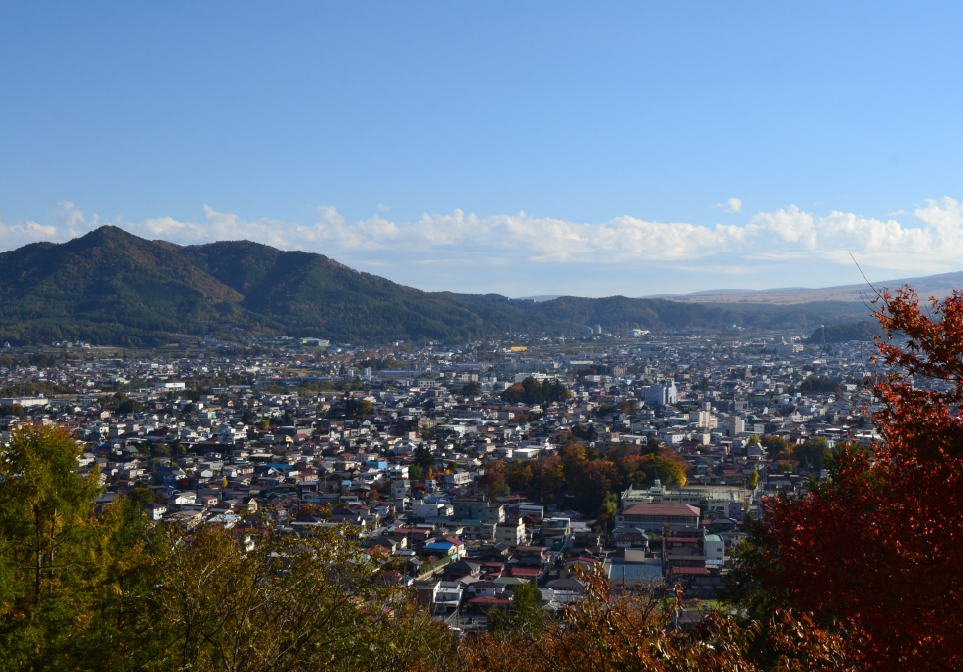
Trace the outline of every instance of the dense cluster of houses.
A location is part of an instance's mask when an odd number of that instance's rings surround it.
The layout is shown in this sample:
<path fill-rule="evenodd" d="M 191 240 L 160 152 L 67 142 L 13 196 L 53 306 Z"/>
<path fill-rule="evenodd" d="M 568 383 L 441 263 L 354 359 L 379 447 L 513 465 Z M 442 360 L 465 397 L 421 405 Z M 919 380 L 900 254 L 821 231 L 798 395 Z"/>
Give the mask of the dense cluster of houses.
<path fill-rule="evenodd" d="M 647 338 L 529 339 L 522 345 L 475 343 L 456 346 L 311 347 L 293 340 L 275 345 L 268 355 L 245 356 L 214 342 L 197 343 L 191 356 L 100 359 L 90 348 L 53 366 L 0 366 L 3 439 L 22 423 L 61 423 L 86 445 L 81 468 L 99 469 L 105 488 L 101 504 L 135 490 L 151 492 L 148 513 L 153 520 L 236 526 L 252 515 L 269 515 L 295 532 L 332 524 L 356 526 L 368 551 L 389 559 L 383 581 L 410 587 L 424 604 L 459 627 L 483 627 L 487 610 L 510 606 L 513 587 L 532 580 L 541 588 L 545 609 L 557 610 L 583 593 L 576 568 L 604 572 L 614 586 L 629 590 L 679 582 L 692 597 L 712 598 L 731 562 L 731 552 L 744 536 L 744 519 L 769 492 L 801 492 L 819 469 L 785 455 L 777 459 L 752 437 L 779 436 L 790 446 L 823 437 L 829 447 L 846 438 L 869 442 L 875 438 L 860 410 L 868 403 L 866 380 L 887 373 L 870 362 L 866 344 L 852 343 L 813 349 L 792 338 L 727 340 L 679 335 L 661 342 Z M 672 488 L 657 481 L 635 485 L 622 492 L 612 526 L 598 526 L 592 511 L 573 511 L 564 498 L 549 505 L 522 491 L 490 499 L 479 484 L 490 461 L 541 460 L 559 450 L 560 437 L 591 424 L 595 432 L 580 441 L 600 455 L 616 446 L 644 447 L 656 439 L 690 464 L 686 485 Z M 543 404 L 502 401 L 500 393 L 527 378 L 562 382 L 572 398 Z"/>

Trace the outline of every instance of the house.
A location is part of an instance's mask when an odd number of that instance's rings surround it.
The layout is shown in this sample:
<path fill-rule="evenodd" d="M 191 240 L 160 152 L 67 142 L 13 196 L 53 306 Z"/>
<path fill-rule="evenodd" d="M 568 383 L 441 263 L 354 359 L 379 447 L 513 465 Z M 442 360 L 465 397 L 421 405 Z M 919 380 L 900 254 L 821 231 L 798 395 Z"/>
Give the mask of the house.
<path fill-rule="evenodd" d="M 635 528 L 643 531 L 652 530 L 658 531 L 665 527 L 672 529 L 698 526 L 700 522 L 700 515 L 699 508 L 688 504 L 658 504 L 638 503 L 616 513 L 616 525 Z"/>
<path fill-rule="evenodd" d="M 394 553 L 402 547 L 404 540 L 396 541 L 386 537 L 379 537 L 371 542 L 368 548 L 372 551 L 379 551 L 390 554 Z"/>
<path fill-rule="evenodd" d="M 466 557 L 467 553 L 467 548 L 465 542 L 457 538 L 450 536 L 446 536 L 443 541 L 447 542 L 454 545 L 456 549 L 456 557 L 461 558 Z"/>
<path fill-rule="evenodd" d="M 505 570 L 505 566 L 504 563 L 488 561 L 484 563 L 481 568 L 481 571 L 484 576 L 489 579 L 496 579 L 502 576 Z"/>
<path fill-rule="evenodd" d="M 462 557 L 459 552 L 460 550 L 459 545 L 446 539 L 432 542 L 424 545 L 423 550 L 434 555 L 446 556 L 455 559 Z M 460 548 L 464 548 L 463 541 Z"/>
<path fill-rule="evenodd" d="M 515 550 L 515 562 L 518 564 L 534 566 L 541 566 L 547 563 L 551 557 L 551 553 L 548 548 L 540 546 L 517 546 Z"/>
<path fill-rule="evenodd" d="M 427 499 L 420 502 L 413 503 L 411 510 L 412 516 L 419 519 L 438 518 L 446 518 L 451 516 L 452 506 L 432 499 Z"/>
<path fill-rule="evenodd" d="M 422 606 L 431 607 L 434 605 L 435 599 L 439 590 L 441 582 L 431 582 L 423 583 L 419 582 L 412 585 L 415 596 L 415 601 Z"/>
<path fill-rule="evenodd" d="M 168 509 L 166 505 L 160 504 L 153 504 L 146 507 L 145 509 L 150 520 L 155 521 L 161 520 Z"/>
<path fill-rule="evenodd" d="M 499 523 L 495 527 L 495 540 L 500 543 L 504 543 L 510 546 L 517 546 L 527 543 L 527 535 L 523 519 L 518 518 L 513 521 L 507 521 Z"/>
<path fill-rule="evenodd" d="M 547 540 L 564 539 L 569 536 L 572 532 L 571 518 L 565 517 L 553 517 L 542 520 L 541 531 L 542 537 Z"/>
<path fill-rule="evenodd" d="M 663 563 L 661 558 L 651 555 L 640 549 L 626 549 L 624 556 L 614 556 L 607 559 L 604 564 L 604 569 L 611 586 L 622 588 L 646 586 L 650 587 L 663 581 Z"/>
<path fill-rule="evenodd" d="M 501 586 L 491 581 L 486 581 L 482 580 L 473 583 L 468 586 L 468 592 L 469 598 L 480 597 L 501 597 L 504 591 L 504 586 Z"/>
<path fill-rule="evenodd" d="M 445 475 L 445 484 L 447 488 L 467 486 L 471 481 L 470 473 L 462 469 L 458 469 L 451 473 Z"/>
<path fill-rule="evenodd" d="M 454 508 L 453 517 L 459 520 L 475 520 L 485 523 L 496 524 L 505 521 L 505 507 L 500 504 L 489 502 L 486 497 L 477 496 L 473 497 L 457 497 L 451 500 Z"/>
<path fill-rule="evenodd" d="M 612 533 L 611 537 L 615 544 L 616 548 L 625 549 L 631 548 L 636 549 L 645 549 L 648 547 L 649 537 L 636 528 L 616 528 Z"/>
<path fill-rule="evenodd" d="M 455 562 L 451 563 L 444 568 L 444 575 L 450 579 L 454 580 L 467 578 L 476 579 L 480 576 L 481 564 L 470 562 L 463 560 Z"/>
<path fill-rule="evenodd" d="M 168 507 L 178 507 L 191 506 L 197 504 L 197 493 L 192 491 L 185 492 L 177 493 L 168 498 Z"/>
<path fill-rule="evenodd" d="M 704 550 L 706 558 L 706 562 L 707 566 L 711 566 L 722 567 L 726 561 L 725 550 L 725 543 L 721 536 L 714 534 L 710 534 L 705 536 L 704 545 Z"/>
<path fill-rule="evenodd" d="M 663 537 L 663 555 L 665 562 L 671 569 L 682 568 L 706 568 L 706 558 L 704 550 L 704 536 L 679 536 Z"/>
<path fill-rule="evenodd" d="M 524 503 L 518 506 L 518 515 L 522 517 L 529 516 L 536 521 L 541 521 L 544 516 L 544 506 L 539 505 Z"/>
<path fill-rule="evenodd" d="M 298 482 L 296 486 L 298 495 L 301 501 L 306 504 L 311 503 L 315 504 L 324 503 L 329 503 L 333 504 L 338 502 L 340 498 L 341 486 L 340 482 L 336 480 L 326 480 L 306 479 Z"/>
<path fill-rule="evenodd" d="M 420 593 L 430 596 L 431 605 L 434 612 L 446 615 L 457 611 L 462 601 L 463 594 L 464 590 L 461 584 L 456 581 L 440 581 L 430 586 L 430 588 L 419 587 Z M 425 598 L 419 597 L 419 602 Z"/>
<path fill-rule="evenodd" d="M 366 517 L 359 512 L 339 510 L 332 513 L 329 522 L 333 524 L 339 524 L 346 523 L 363 528 L 367 526 Z"/>
<path fill-rule="evenodd" d="M 383 535 L 394 540 L 406 540 L 406 543 L 402 545 L 409 548 L 418 543 L 425 543 L 430 539 L 432 532 L 432 528 L 417 528 L 395 527 L 387 530 Z"/>
<path fill-rule="evenodd" d="M 390 489 L 390 494 L 393 499 L 404 499 L 411 491 L 410 481 L 406 479 L 396 479 L 391 482 Z"/>
<path fill-rule="evenodd" d="M 495 529 L 496 525 L 493 523 L 483 523 L 478 521 L 446 519 L 442 524 L 449 530 L 458 530 L 457 535 L 468 539 L 491 540 L 495 540 Z"/>
<path fill-rule="evenodd" d="M 169 487 L 176 487 L 178 481 L 187 477 L 187 473 L 179 467 L 165 466 L 158 466 L 154 472 L 154 482 Z"/>
<path fill-rule="evenodd" d="M 544 572 L 543 568 L 540 566 L 526 565 L 513 565 L 508 568 L 509 572 L 509 577 L 534 581 L 538 581 L 542 576 Z"/>
<path fill-rule="evenodd" d="M 384 502 L 382 503 L 377 503 L 371 507 L 372 512 L 382 519 L 391 517 L 395 515 L 395 504 L 390 502 Z"/>

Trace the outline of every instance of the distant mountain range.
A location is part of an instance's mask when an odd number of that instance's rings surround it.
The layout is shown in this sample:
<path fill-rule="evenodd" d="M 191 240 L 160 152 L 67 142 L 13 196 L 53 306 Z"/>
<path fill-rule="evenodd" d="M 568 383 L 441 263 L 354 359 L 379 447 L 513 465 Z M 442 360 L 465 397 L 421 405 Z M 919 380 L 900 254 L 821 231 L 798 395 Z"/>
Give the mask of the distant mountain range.
<path fill-rule="evenodd" d="M 873 290 L 867 283 L 813 289 L 805 288 L 793 288 L 762 290 L 712 290 L 680 295 L 661 294 L 641 298 L 663 298 L 679 301 L 720 304 L 741 303 L 761 303 L 785 305 L 808 303 L 816 301 L 856 301 L 863 302 L 873 297 Z M 923 300 L 931 296 L 941 299 L 951 294 L 953 290 L 963 288 L 963 272 L 952 272 L 929 276 L 899 279 L 874 283 L 874 287 L 886 287 L 893 289 L 906 285 L 912 287 Z"/>
<path fill-rule="evenodd" d="M 64 244 L 36 243 L 0 255 L 0 340 L 21 344 L 84 339 L 96 344 L 156 346 L 169 342 L 172 334 L 209 334 L 225 337 L 241 333 L 280 334 L 321 337 L 343 342 L 499 337 L 511 332 L 518 334 L 574 335 L 586 333 L 585 327 L 599 325 L 608 332 L 640 328 L 654 331 L 691 330 L 723 331 L 738 327 L 783 328 L 854 322 L 867 318 L 866 307 L 850 302 L 825 302 L 779 306 L 760 304 L 709 305 L 666 299 L 549 297 L 517 301 L 495 294 L 479 295 L 420 291 L 346 266 L 321 254 L 283 251 L 246 241 L 187 246 L 143 239 L 107 225 Z"/>

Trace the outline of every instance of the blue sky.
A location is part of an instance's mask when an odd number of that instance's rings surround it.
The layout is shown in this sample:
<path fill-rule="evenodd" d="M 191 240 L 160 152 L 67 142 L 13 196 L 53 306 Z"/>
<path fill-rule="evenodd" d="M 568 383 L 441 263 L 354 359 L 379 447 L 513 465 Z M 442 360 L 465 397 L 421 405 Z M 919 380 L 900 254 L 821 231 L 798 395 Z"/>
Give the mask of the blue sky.
<path fill-rule="evenodd" d="M 874 280 L 963 269 L 963 100 L 961 3 L 265 3 L 0 3 L 0 250 L 39 240 L 64 241 L 107 222 L 141 235 L 188 244 L 245 237 L 281 247 L 323 252 L 345 263 L 419 288 L 508 294 L 638 295 L 737 287 L 823 286 L 859 282 L 851 253 Z"/>

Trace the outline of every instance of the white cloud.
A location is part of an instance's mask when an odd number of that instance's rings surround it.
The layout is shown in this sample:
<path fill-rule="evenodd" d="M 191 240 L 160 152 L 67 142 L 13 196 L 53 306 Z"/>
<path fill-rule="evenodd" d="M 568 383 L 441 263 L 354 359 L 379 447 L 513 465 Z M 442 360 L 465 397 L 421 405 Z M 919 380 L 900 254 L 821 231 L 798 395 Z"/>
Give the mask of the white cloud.
<path fill-rule="evenodd" d="M 443 248 L 456 257 L 484 253 L 543 261 L 596 262 L 628 263 L 634 261 L 677 261 L 703 259 L 724 255 L 728 258 L 784 260 L 811 258 L 852 264 L 851 253 L 862 263 L 893 270 L 943 270 L 963 265 L 963 205 L 950 197 L 938 201 L 929 201 L 913 213 L 918 224 L 910 227 L 894 219 L 882 220 L 836 210 L 823 217 L 794 206 L 771 212 L 757 213 L 743 226 L 728 225 L 702 226 L 685 223 L 652 222 L 625 215 L 596 225 L 534 216 L 524 213 L 483 217 L 457 210 L 448 215 L 425 214 L 416 222 L 394 223 L 377 216 L 353 223 L 321 220 L 315 225 L 325 239 L 337 244 L 346 251 L 363 250 L 420 251 Z"/>
<path fill-rule="evenodd" d="M 379 203 L 378 208 L 379 211 L 386 213 L 390 211 L 391 210 L 391 206 L 381 203 Z"/>
<path fill-rule="evenodd" d="M 39 239 L 52 237 L 57 231 L 55 227 L 51 226 L 44 226 L 32 221 L 26 221 L 23 226 L 26 233 Z"/>
<path fill-rule="evenodd" d="M 55 226 L 43 225 L 31 220 L 21 221 L 7 225 L 0 216 L 0 246 L 7 249 L 13 249 L 31 243 L 53 239 L 57 237 L 59 232 Z"/>
<path fill-rule="evenodd" d="M 752 218 L 747 228 L 755 226 L 778 235 L 784 241 L 795 245 L 773 246 L 768 253 L 785 255 L 807 253 L 812 256 L 848 264 L 852 262 L 851 254 L 861 263 L 892 270 L 919 270 L 929 272 L 956 269 L 963 263 L 963 205 L 950 197 L 940 201 L 928 200 L 927 205 L 916 209 L 913 216 L 922 224 L 918 226 L 906 226 L 895 219 L 881 220 L 833 210 L 828 216 L 818 217 L 794 207 L 772 213 L 760 213 Z M 773 239 L 762 237 L 761 241 L 771 244 Z"/>
<path fill-rule="evenodd" d="M 718 203 L 711 207 L 715 208 L 722 209 L 726 212 L 731 213 L 742 213 L 742 200 L 734 197 L 722 203 Z"/>
<path fill-rule="evenodd" d="M 851 254 L 862 264 L 882 269 L 935 272 L 963 267 L 963 205 L 953 198 L 927 201 L 913 212 L 911 226 L 893 218 L 882 220 L 836 210 L 823 217 L 794 206 L 757 214 L 741 225 L 702 226 L 683 222 L 654 222 L 627 215 L 599 223 L 574 222 L 550 217 L 537 217 L 524 212 L 483 217 L 457 210 L 449 214 L 424 214 L 415 221 L 395 222 L 378 213 L 364 220 L 349 221 L 333 206 L 318 207 L 310 223 L 296 223 L 264 217 L 252 221 L 204 205 L 204 217 L 198 221 L 180 221 L 170 217 L 153 218 L 137 224 L 118 219 L 112 222 L 138 235 L 185 244 L 246 239 L 285 249 L 315 250 L 355 264 L 388 265 L 419 260 L 438 266 L 448 263 L 509 264 L 521 261 L 538 262 L 606 263 L 631 268 L 639 262 L 656 266 L 666 261 L 674 268 L 739 269 L 739 273 L 762 260 L 790 264 L 799 259 L 820 260 L 851 265 Z M 108 222 L 94 214 L 90 216 L 66 200 L 52 209 L 45 224 L 27 220 L 8 225 L 0 221 L 0 247 L 11 249 L 36 240 L 65 241 Z M 741 201 L 731 198 L 727 207 L 741 210 Z"/>
<path fill-rule="evenodd" d="M 797 206 L 793 205 L 787 209 L 769 213 L 760 213 L 751 218 L 747 229 L 754 232 L 765 231 L 776 234 L 784 241 L 792 243 L 800 243 L 810 250 L 814 249 L 816 245 L 816 229 L 815 220 L 813 214 L 802 212 Z"/>
<path fill-rule="evenodd" d="M 492 249 L 537 260 L 578 261 L 620 261 L 630 259 L 681 259 L 702 256 L 729 248 L 743 238 L 744 230 L 738 227 L 717 226 L 713 229 L 682 223 L 657 223 L 626 216 L 600 224 L 577 223 L 551 218 L 537 218 L 522 212 L 512 215 L 499 215 L 482 218 L 456 209 L 451 215 L 425 214 L 416 222 L 395 224 L 377 216 L 351 224 L 340 221 L 319 221 L 316 226 L 323 231 L 324 239 L 336 241 L 346 249 L 433 248 Z"/>
<path fill-rule="evenodd" d="M 136 234 L 168 239 L 178 243 L 197 244 L 220 240 L 249 240 L 287 249 L 301 249 L 305 242 L 312 243 L 322 239 L 319 227 L 305 227 L 292 223 L 265 217 L 252 221 L 243 220 L 238 215 L 216 211 L 208 205 L 204 205 L 205 218 L 203 222 L 182 222 L 169 217 L 149 219 L 142 224 L 132 224 L 123 226 Z M 322 207 L 317 210 L 327 225 L 343 225 L 344 220 L 333 207 Z"/>

